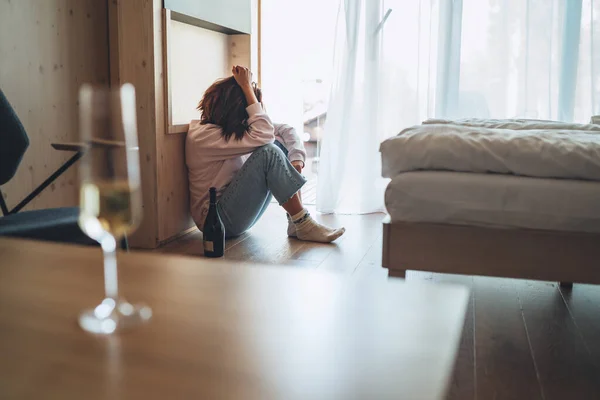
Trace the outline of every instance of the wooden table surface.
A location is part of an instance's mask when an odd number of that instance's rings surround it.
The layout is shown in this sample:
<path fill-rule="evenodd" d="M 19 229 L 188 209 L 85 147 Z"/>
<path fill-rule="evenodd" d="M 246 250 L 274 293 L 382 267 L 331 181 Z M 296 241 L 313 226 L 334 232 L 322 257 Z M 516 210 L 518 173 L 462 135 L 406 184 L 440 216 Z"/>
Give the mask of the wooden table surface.
<path fill-rule="evenodd" d="M 94 336 L 81 331 L 76 322 L 79 311 L 100 302 L 103 292 L 100 249 L 0 238 L 0 399 L 262 399 L 443 399 L 454 362 L 465 313 L 468 291 L 460 286 L 404 284 L 402 280 L 390 279 L 386 282 L 357 282 L 335 274 L 289 267 L 258 267 L 239 263 L 136 252 L 120 255 L 120 285 L 122 293 L 129 301 L 144 301 L 153 308 L 153 318 L 148 325 L 111 337 Z"/>

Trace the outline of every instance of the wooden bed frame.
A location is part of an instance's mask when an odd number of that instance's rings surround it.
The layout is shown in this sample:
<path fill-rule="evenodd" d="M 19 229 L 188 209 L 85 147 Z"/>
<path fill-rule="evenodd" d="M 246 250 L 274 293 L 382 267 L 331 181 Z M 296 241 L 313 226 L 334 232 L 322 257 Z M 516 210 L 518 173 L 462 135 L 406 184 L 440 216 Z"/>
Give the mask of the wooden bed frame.
<path fill-rule="evenodd" d="M 522 229 L 503 229 L 428 223 L 390 222 L 388 218 L 383 224 L 383 251 L 382 266 L 388 269 L 389 276 L 404 278 L 406 270 L 417 270 L 444 273 L 479 275 L 551 281 L 557 281 L 567 285 L 574 283 L 587 283 L 600 284 L 600 234 Z"/>

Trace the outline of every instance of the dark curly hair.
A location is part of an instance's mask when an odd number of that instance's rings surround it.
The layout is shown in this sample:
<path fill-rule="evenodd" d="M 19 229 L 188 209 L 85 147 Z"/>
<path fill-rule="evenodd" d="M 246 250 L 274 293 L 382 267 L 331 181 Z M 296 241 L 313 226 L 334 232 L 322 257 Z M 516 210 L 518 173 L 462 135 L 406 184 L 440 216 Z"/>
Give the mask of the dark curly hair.
<path fill-rule="evenodd" d="M 248 105 L 245 95 L 233 76 L 216 81 L 205 92 L 197 107 L 201 114 L 201 124 L 214 124 L 220 126 L 223 131 L 223 137 L 228 141 L 233 135 L 237 141 L 242 138 L 248 128 L 247 122 L 248 116 L 246 109 Z M 253 90 L 259 102 L 262 102 L 262 91 L 253 83 Z"/>

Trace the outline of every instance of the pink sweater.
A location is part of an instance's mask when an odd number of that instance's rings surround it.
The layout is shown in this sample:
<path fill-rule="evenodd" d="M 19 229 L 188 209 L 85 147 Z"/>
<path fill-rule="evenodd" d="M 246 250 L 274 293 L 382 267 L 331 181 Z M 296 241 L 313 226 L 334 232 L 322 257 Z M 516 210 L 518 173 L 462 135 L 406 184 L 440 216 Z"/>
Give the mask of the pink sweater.
<path fill-rule="evenodd" d="M 288 157 L 290 161 L 300 160 L 304 162 L 306 154 L 302 143 L 294 129 L 286 125 L 273 125 L 269 117 L 264 111 L 260 103 L 256 103 L 247 107 L 248 119 L 248 130 L 241 140 L 236 140 L 233 136 L 228 142 L 222 137 L 222 127 L 211 124 L 200 124 L 199 120 L 191 121 L 186 140 L 185 149 L 190 191 L 191 214 L 197 226 L 201 229 L 205 219 L 209 204 L 208 193 L 210 187 L 217 187 L 217 198 L 225 190 L 251 153 L 259 147 L 277 140 L 283 143 L 288 150 Z"/>

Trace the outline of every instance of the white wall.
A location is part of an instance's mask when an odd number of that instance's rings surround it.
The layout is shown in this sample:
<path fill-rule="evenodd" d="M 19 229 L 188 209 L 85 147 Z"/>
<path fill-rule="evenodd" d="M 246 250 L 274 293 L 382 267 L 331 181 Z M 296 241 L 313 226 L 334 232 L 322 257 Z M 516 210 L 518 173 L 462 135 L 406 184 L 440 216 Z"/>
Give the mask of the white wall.
<path fill-rule="evenodd" d="M 199 113 L 196 108 L 205 90 L 216 80 L 230 75 L 228 37 L 227 35 L 172 20 L 171 25 L 170 52 L 170 80 L 173 124 L 187 124 L 193 119 L 199 119 Z"/>

